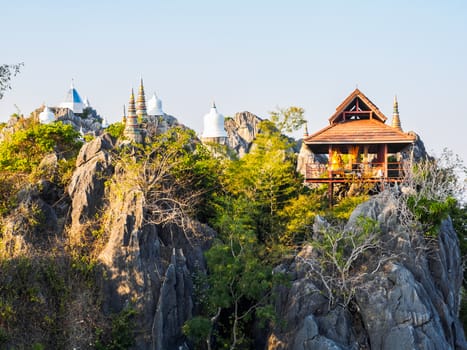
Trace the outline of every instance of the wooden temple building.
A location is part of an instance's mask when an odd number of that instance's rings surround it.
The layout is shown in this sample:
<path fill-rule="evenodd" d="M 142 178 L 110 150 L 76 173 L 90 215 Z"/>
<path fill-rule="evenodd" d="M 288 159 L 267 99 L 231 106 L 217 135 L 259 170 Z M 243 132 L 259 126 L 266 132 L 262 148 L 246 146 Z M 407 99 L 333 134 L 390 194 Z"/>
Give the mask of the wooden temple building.
<path fill-rule="evenodd" d="M 329 183 L 329 192 L 332 201 L 333 184 L 359 181 L 379 183 L 388 183 L 401 181 L 404 176 L 400 153 L 407 150 L 415 141 L 415 135 L 402 131 L 399 115 L 397 99 L 394 99 L 393 119 L 391 125 L 386 124 L 387 117 L 359 90 L 355 89 L 336 109 L 335 113 L 330 117 L 328 126 L 310 135 L 306 131 L 303 140 L 305 146 L 315 155 L 327 155 L 328 163 L 324 164 L 313 160 L 320 157 L 310 157 L 306 164 L 305 183 Z"/>

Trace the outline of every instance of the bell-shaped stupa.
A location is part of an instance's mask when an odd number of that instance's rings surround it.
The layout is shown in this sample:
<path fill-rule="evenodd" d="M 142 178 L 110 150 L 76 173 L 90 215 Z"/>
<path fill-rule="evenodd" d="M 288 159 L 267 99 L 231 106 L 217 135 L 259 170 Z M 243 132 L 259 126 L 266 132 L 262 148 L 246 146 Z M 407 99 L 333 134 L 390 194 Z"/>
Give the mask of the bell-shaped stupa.
<path fill-rule="evenodd" d="M 46 106 L 44 106 L 44 110 L 39 114 L 39 122 L 42 124 L 49 124 L 55 121 L 55 117 L 53 112 Z"/>
<path fill-rule="evenodd" d="M 218 112 L 215 103 L 213 103 L 210 112 L 204 116 L 204 127 L 202 137 L 203 142 L 208 142 L 225 143 L 227 138 L 227 134 L 224 127 L 224 116 Z"/>

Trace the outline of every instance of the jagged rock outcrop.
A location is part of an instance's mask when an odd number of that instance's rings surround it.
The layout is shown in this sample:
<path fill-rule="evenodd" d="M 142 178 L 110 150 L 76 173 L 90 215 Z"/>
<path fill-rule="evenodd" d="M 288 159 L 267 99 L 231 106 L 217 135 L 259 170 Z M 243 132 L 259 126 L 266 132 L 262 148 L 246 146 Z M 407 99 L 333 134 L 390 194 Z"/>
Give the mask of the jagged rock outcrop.
<path fill-rule="evenodd" d="M 432 159 L 432 158 L 428 153 L 426 150 L 424 143 L 420 136 L 416 133 L 412 131 L 408 133 L 415 137 L 415 141 L 412 147 L 410 147 L 402 153 L 402 158 L 407 160 L 411 160 L 414 162 L 419 162 L 428 159 Z"/>
<path fill-rule="evenodd" d="M 183 124 L 180 124 L 176 118 L 167 114 L 160 116 L 148 116 L 147 122 L 143 126 L 144 131 L 146 136 L 151 137 L 165 133 L 168 130 L 173 127 L 177 127 L 186 128 Z"/>
<path fill-rule="evenodd" d="M 329 309 L 329 302 L 324 298 L 321 282 L 307 273 L 311 264 L 317 264 L 315 251 L 309 246 L 305 247 L 290 264 L 281 266 L 280 270 L 289 273 L 292 278 L 291 287 L 280 290 L 281 302 L 277 305 L 280 317 L 285 320 L 286 327 L 274 329 L 270 336 L 268 349 L 356 349 L 360 348 L 387 349 L 467 349 L 467 345 L 462 327 L 457 315 L 459 308 L 459 294 L 463 276 L 458 240 L 450 220 L 445 220 L 440 228 L 436 241 L 426 241 L 420 233 L 409 232 L 399 220 L 396 199 L 390 192 L 383 192 L 356 208 L 345 229 L 350 229 L 357 224 L 357 218 L 361 216 L 368 217 L 378 221 L 381 229 L 380 245 L 384 248 L 381 254 L 370 255 L 364 263 L 369 272 L 364 274 L 361 282 L 356 289 L 352 312 L 339 307 Z"/>
<path fill-rule="evenodd" d="M 126 306 L 134 307 L 137 311 L 137 323 L 138 335 L 136 339 L 136 348 L 161 350 L 166 349 L 176 349 L 184 343 L 185 339 L 181 332 L 181 327 L 192 315 L 194 302 L 192 277 L 194 273 L 206 273 L 203 252 L 207 248 L 215 233 L 206 226 L 193 222 L 191 229 L 184 230 L 174 225 L 160 226 L 146 222 L 144 207 L 144 193 L 136 190 L 129 190 L 112 198 L 107 212 L 108 220 L 106 226 L 109 237 L 107 243 L 99 257 L 108 276 L 104 281 L 106 299 L 105 303 L 108 310 L 119 311 Z"/>
<path fill-rule="evenodd" d="M 90 142 L 84 144 L 80 151 L 76 161 L 77 168 L 73 174 L 71 181 L 68 187 L 68 193 L 72 201 L 71 220 L 71 227 L 70 231 L 72 235 L 77 234 L 82 230 L 82 226 L 87 224 L 94 219 L 94 216 L 102 205 L 104 200 L 105 181 L 113 172 L 113 167 L 109 151 L 114 147 L 114 142 L 108 133 L 101 136 L 97 137 Z"/>
<path fill-rule="evenodd" d="M 249 152 L 252 143 L 259 131 L 259 125 L 262 119 L 250 112 L 244 111 L 245 112 L 236 113 L 233 118 L 226 119 L 224 125 L 228 136 L 227 145 L 236 152 L 239 157 L 241 157 Z"/>
<path fill-rule="evenodd" d="M 57 121 L 61 121 L 65 124 L 71 124 L 76 131 L 81 131 L 86 134 L 99 135 L 102 131 L 102 119 L 99 115 L 96 110 L 89 107 L 84 110 L 82 115 L 75 115 L 70 109 L 66 108 L 61 108 L 58 107 L 54 108 Z"/>
<path fill-rule="evenodd" d="M 2 239 L 6 249 L 14 255 L 17 253 L 46 249 L 53 243 L 53 238 L 57 235 L 59 235 L 62 228 L 62 222 L 59 222 L 58 216 L 63 216 L 66 211 L 68 204 L 66 200 L 60 200 L 64 192 L 50 181 L 42 180 L 23 189 L 17 194 L 17 205 L 6 218 L 2 221 Z"/>
<path fill-rule="evenodd" d="M 114 176 L 124 176 L 124 169 L 112 167 L 112 158 L 117 147 L 133 147 L 126 144 L 116 145 L 109 135 L 105 134 L 85 144 L 79 154 L 76 162 L 77 166 L 68 189 L 72 204 L 70 234 L 79 239 L 89 224 L 99 227 L 105 237 L 98 259 L 103 273 L 97 284 L 102 286 L 102 305 L 105 315 L 117 313 L 129 307 L 137 312 L 133 321 L 136 331 L 135 348 L 162 350 L 179 348 L 186 340 L 182 333 L 182 326 L 193 315 L 195 304 L 192 278 L 195 273 L 206 273 L 205 263 L 203 253 L 209 246 L 214 234 L 212 229 L 195 221 L 187 223 L 187 227 L 183 229 L 174 224 L 157 225 L 148 220 L 145 206 L 146 202 L 145 194 L 136 186 L 122 187 L 113 192 L 110 187 L 104 197 L 105 183 Z M 177 123 L 174 119 L 165 122 L 170 125 Z M 153 132 L 158 133 L 158 126 L 153 124 Z"/>
<path fill-rule="evenodd" d="M 297 158 L 297 164 L 296 171 L 306 177 L 306 165 L 312 163 L 316 163 L 326 165 L 328 160 L 325 155 L 315 154 L 310 150 L 304 142 L 301 142 L 300 150 L 299 150 Z"/>

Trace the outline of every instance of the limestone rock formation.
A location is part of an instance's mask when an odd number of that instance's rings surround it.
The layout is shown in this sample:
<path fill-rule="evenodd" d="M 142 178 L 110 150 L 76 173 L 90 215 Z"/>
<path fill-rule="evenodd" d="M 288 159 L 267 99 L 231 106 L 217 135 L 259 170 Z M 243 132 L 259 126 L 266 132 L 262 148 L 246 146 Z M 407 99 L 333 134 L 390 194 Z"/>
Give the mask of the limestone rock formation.
<path fill-rule="evenodd" d="M 71 220 L 71 228 L 69 232 L 78 234 L 82 230 L 82 226 L 92 220 L 97 211 L 103 204 L 106 177 L 112 174 L 113 168 L 109 151 L 114 145 L 112 138 L 107 133 L 87 143 L 84 144 L 79 153 L 76 163 L 77 168 L 73 174 L 71 181 L 68 187 L 68 193 L 72 201 Z"/>
<path fill-rule="evenodd" d="M 409 232 L 399 220 L 395 197 L 388 192 L 384 192 L 357 207 L 348 222 L 346 230 L 357 224 L 357 218 L 363 215 L 378 221 L 381 228 L 381 246 L 385 246 L 384 253 L 376 255 L 364 263 L 369 272 L 362 275 L 362 281 L 357 287 L 352 312 L 339 306 L 330 308 L 330 303 L 323 295 L 323 288 L 320 280 L 310 276 L 310 266 L 318 268 L 315 251 L 309 246 L 305 247 L 289 265 L 282 265 L 278 269 L 289 273 L 292 279 L 291 286 L 280 291 L 280 299 L 276 306 L 280 316 L 285 322 L 285 326 L 274 329 L 269 337 L 268 349 L 357 349 L 361 348 L 384 349 L 467 349 L 467 345 L 462 327 L 457 315 L 459 308 L 459 295 L 463 274 L 458 239 L 449 219 L 443 222 L 436 241 L 430 242 L 425 240 L 422 234 Z M 326 225 L 322 221 L 318 226 Z"/>
<path fill-rule="evenodd" d="M 119 197 L 113 197 L 107 210 L 109 220 L 106 225 L 109 237 L 107 243 L 99 257 L 108 278 L 103 280 L 106 298 L 105 303 L 108 310 L 119 311 L 130 304 L 138 313 L 136 349 L 175 349 L 183 343 L 185 339 L 181 332 L 182 325 L 193 315 L 193 289 L 192 274 L 200 272 L 205 274 L 205 266 L 203 254 L 214 234 L 212 230 L 194 221 L 192 230 L 183 231 L 176 225 L 161 226 L 146 223 L 144 215 L 144 193 L 130 190 Z"/>
<path fill-rule="evenodd" d="M 75 115 L 70 109 L 66 108 L 54 108 L 57 121 L 61 121 L 65 124 L 71 124 L 76 131 L 81 131 L 86 134 L 97 135 L 102 134 L 102 119 L 99 115 L 95 109 L 89 107 L 84 110 L 83 115 Z"/>
<path fill-rule="evenodd" d="M 300 146 L 297 158 L 297 164 L 296 171 L 304 176 L 306 175 L 306 166 L 307 164 L 312 163 L 327 164 L 327 157 L 323 155 L 319 154 L 314 154 L 302 141 Z"/>
<path fill-rule="evenodd" d="M 70 234 L 75 241 L 86 231 L 86 226 L 97 220 L 106 239 L 98 257 L 102 270 L 102 277 L 98 284 L 102 286 L 103 296 L 102 307 L 106 314 L 118 313 L 128 307 L 133 308 L 136 312 L 134 323 L 137 332 L 135 348 L 163 350 L 168 349 L 178 349 L 185 341 L 181 328 L 194 312 L 194 295 L 192 278 L 194 273 L 206 273 L 203 253 L 209 246 L 214 234 L 212 229 L 195 221 L 189 223 L 189 229 L 183 230 L 174 224 L 157 225 L 148 221 L 145 206 L 145 193 L 135 187 L 122 188 L 118 193 L 110 192 L 105 195 L 105 182 L 123 169 L 113 169 L 112 158 L 118 147 L 132 147 L 126 144 L 118 146 L 107 133 L 85 144 L 78 155 L 77 166 L 68 189 L 72 205 Z M 154 126 L 155 133 L 158 126 Z"/>
<path fill-rule="evenodd" d="M 259 131 L 259 123 L 263 120 L 250 112 L 244 111 L 245 112 L 236 113 L 233 118 L 229 118 L 225 120 L 225 128 L 228 136 L 227 145 L 237 153 L 240 158 L 248 152 L 252 143 Z"/>

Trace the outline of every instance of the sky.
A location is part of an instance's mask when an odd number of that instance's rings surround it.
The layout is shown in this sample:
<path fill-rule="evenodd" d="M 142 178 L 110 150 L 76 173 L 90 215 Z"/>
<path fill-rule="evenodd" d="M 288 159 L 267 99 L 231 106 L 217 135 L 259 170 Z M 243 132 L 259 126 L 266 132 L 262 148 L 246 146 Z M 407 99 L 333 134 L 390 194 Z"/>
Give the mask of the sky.
<path fill-rule="evenodd" d="M 111 122 L 119 121 L 123 113 L 123 105 L 128 103 L 131 87 L 136 89 L 142 76 L 148 100 L 154 91 L 162 99 L 164 111 L 176 117 L 182 123 L 201 133 L 203 116 L 207 113 L 213 100 L 221 113 L 228 117 L 245 110 L 264 118 L 279 107 L 297 106 L 304 107 L 310 133 L 323 129 L 339 104 L 357 87 L 391 120 L 394 94 L 398 99 L 403 130 L 418 132 L 430 153 L 439 154 L 446 147 L 467 161 L 467 113 L 464 104 L 467 100 L 467 1 L 397 0 L 390 1 L 340 0 L 237 0 L 233 1 L 185 0 L 83 0 L 79 1 L 47 0 L 23 0 L 2 2 L 0 14 L 0 64 L 24 62 L 24 66 L 12 83 L 12 88 L 0 102 L 0 121 L 5 121 L 18 109 L 26 116 L 42 104 L 57 106 L 64 98 L 73 78 L 81 97 L 87 96 L 94 108 Z"/>

